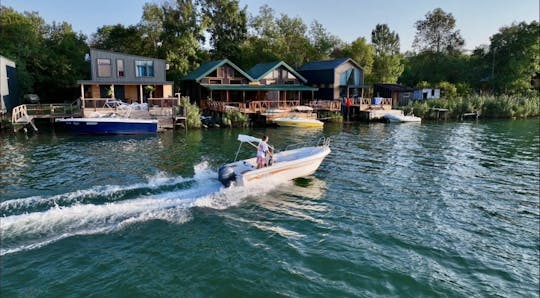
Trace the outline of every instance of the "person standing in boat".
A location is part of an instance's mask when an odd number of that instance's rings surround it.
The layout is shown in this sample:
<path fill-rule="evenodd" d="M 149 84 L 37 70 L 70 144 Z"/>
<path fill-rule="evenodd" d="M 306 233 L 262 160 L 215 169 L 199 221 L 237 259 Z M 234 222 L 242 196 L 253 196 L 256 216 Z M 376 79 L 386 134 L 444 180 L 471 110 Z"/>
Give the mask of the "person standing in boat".
<path fill-rule="evenodd" d="M 261 140 L 262 141 L 258 144 L 257 151 L 257 169 L 261 168 L 266 166 L 267 162 L 267 157 L 271 157 L 271 150 L 270 152 L 268 143 L 269 137 L 265 135 Z"/>

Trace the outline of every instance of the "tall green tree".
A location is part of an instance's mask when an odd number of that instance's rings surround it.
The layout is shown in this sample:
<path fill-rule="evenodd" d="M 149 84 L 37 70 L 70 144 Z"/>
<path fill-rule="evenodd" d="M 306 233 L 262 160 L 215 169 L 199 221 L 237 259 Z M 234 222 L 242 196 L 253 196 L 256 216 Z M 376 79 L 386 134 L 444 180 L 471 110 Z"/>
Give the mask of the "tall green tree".
<path fill-rule="evenodd" d="M 163 11 L 163 29 L 161 37 L 162 43 L 162 49 L 168 62 L 170 65 L 170 69 L 168 73 L 168 78 L 176 82 L 190 71 L 196 68 L 206 56 L 201 48 L 200 43 L 205 39 L 202 33 L 203 29 L 199 20 L 199 14 L 193 1 L 191 0 L 177 0 L 164 3 L 162 7 Z"/>
<path fill-rule="evenodd" d="M 335 50 L 340 47 L 343 43 L 338 37 L 328 32 L 326 28 L 320 23 L 315 19 L 311 24 L 309 34 L 311 43 L 317 52 L 318 57 L 316 58 L 321 60 L 328 59 Z"/>
<path fill-rule="evenodd" d="M 37 93 L 44 101 L 64 99 L 74 96 L 68 89 L 76 85 L 76 80 L 85 78 L 88 71 L 84 58 L 88 50 L 85 36 L 74 32 L 70 24 L 62 23 L 49 25 L 35 12 L 20 13 L 10 8 L 2 6 L 0 10 L 0 53 L 4 56 L 15 61 L 17 70 L 21 93 Z"/>
<path fill-rule="evenodd" d="M 390 55 L 394 55 L 399 54 L 400 50 L 400 42 L 399 35 L 393 31 L 390 30 L 387 24 L 377 24 L 375 28 L 371 33 L 371 41 L 375 49 L 375 52 L 378 56 L 382 54 Z"/>
<path fill-rule="evenodd" d="M 89 49 L 86 42 L 86 38 L 83 34 L 74 32 L 70 24 L 64 22 L 59 24 L 55 23 L 47 27 L 47 34 L 44 43 L 45 52 L 43 56 L 41 65 L 44 71 L 33 74 L 36 81 L 34 85 L 35 89 L 40 91 L 40 95 L 53 100 L 63 99 L 65 95 L 69 99 L 73 99 L 80 95 L 76 81 L 82 79 L 89 79 L 89 65 L 85 60 L 85 56 Z"/>
<path fill-rule="evenodd" d="M 16 62 L 18 79 L 22 93 L 27 93 L 34 92 L 34 84 L 35 80 L 32 73 L 37 73 L 43 70 L 40 65 L 42 60 L 41 58 L 44 51 L 43 40 L 45 22 L 37 13 L 33 12 L 20 13 L 9 7 L 4 6 L 0 6 L 0 54 Z"/>
<path fill-rule="evenodd" d="M 491 80 L 495 91 L 506 93 L 514 93 L 525 92 L 531 88 L 531 80 L 534 75 L 540 71 L 540 27 L 538 21 L 534 21 L 528 24 L 524 22 L 505 27 L 500 28 L 499 32 L 490 38 L 491 43 L 488 58 L 491 62 Z"/>
<path fill-rule="evenodd" d="M 417 31 L 413 43 L 413 48 L 414 48 L 420 51 L 429 51 L 437 53 L 455 53 L 460 52 L 464 44 L 464 39 L 462 38 L 459 30 L 455 30 L 456 21 L 452 14 L 444 12 L 441 8 L 437 8 L 432 11 L 427 13 L 424 20 L 420 20 L 415 23 L 415 26 Z"/>
<path fill-rule="evenodd" d="M 163 53 L 164 52 L 160 50 L 163 44 L 162 37 L 163 32 L 164 12 L 163 8 L 156 4 L 150 3 L 146 3 L 143 8 L 143 12 L 141 20 L 139 24 L 139 29 L 141 33 L 142 41 L 143 52 L 148 56 L 156 57 L 165 58 Z"/>
<path fill-rule="evenodd" d="M 203 22 L 207 26 L 207 30 L 210 35 L 211 54 L 214 59 L 228 58 L 235 62 L 241 61 L 240 45 L 247 39 L 247 7 L 240 9 L 238 0 L 199 0 L 202 8 Z"/>
<path fill-rule="evenodd" d="M 377 24 L 371 34 L 372 38 L 372 43 L 375 49 L 375 55 L 373 65 L 373 71 L 371 77 L 372 82 L 391 83 L 396 83 L 404 69 L 403 58 L 400 53 L 400 44 L 399 35 L 393 31 L 390 30 L 387 24 Z"/>
<path fill-rule="evenodd" d="M 312 59 L 316 51 L 311 45 L 307 36 L 307 27 L 299 17 L 292 18 L 284 14 L 277 17 L 274 11 L 268 5 L 260 6 L 259 15 L 250 17 L 249 24 L 251 31 L 247 40 L 242 46 L 243 59 L 240 65 L 247 69 L 260 62 L 277 61 L 284 61 L 293 67 L 297 67 Z"/>

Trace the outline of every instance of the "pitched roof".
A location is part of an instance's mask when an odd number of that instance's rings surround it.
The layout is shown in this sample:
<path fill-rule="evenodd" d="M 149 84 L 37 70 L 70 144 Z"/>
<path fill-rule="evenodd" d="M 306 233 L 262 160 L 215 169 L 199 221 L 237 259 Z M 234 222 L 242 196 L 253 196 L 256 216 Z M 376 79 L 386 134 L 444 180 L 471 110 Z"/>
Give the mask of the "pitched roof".
<path fill-rule="evenodd" d="M 260 63 L 252 67 L 247 73 L 252 76 L 254 80 L 258 81 L 265 77 L 267 74 L 281 66 L 285 67 L 286 69 L 294 75 L 301 81 L 305 83 L 308 81 L 301 75 L 286 63 L 282 61 L 273 61 L 275 62 Z"/>
<path fill-rule="evenodd" d="M 206 63 L 202 65 L 198 68 L 194 70 L 180 80 L 187 81 L 191 80 L 194 81 L 198 81 L 200 80 L 215 70 L 222 65 L 227 64 L 233 68 L 244 76 L 250 81 L 254 81 L 252 77 L 237 66 L 228 59 L 224 59 L 220 60 L 212 61 Z"/>
<path fill-rule="evenodd" d="M 323 70 L 331 70 L 336 68 L 342 64 L 346 62 L 350 62 L 356 66 L 361 69 L 363 69 L 360 65 L 350 58 L 342 58 L 338 59 L 330 60 L 317 61 L 311 62 L 304 65 L 299 68 L 298 71 L 303 72 L 301 71 Z"/>
<path fill-rule="evenodd" d="M 313 87 L 304 85 L 294 84 L 270 85 L 259 85 L 237 84 L 201 84 L 201 86 L 206 88 L 210 90 L 218 90 L 241 91 L 317 91 L 318 89 L 317 87 Z"/>

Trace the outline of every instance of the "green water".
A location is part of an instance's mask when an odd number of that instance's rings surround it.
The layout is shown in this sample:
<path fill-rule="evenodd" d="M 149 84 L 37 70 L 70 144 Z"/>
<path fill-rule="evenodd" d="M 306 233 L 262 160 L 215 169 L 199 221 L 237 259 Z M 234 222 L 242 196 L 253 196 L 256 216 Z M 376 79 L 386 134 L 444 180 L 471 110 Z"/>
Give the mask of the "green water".
<path fill-rule="evenodd" d="M 196 131 L 169 131 L 157 136 L 129 137 L 121 136 L 80 137 L 53 130 L 27 135 L 5 135 L 0 138 L 0 228 L 2 234 L 0 293 L 2 297 L 209 297 L 258 297 L 493 296 L 539 297 L 539 120 L 535 120 L 407 124 L 329 124 L 322 130 L 275 128 L 247 130 L 216 129 Z M 233 158 L 238 144 L 235 140 L 238 133 L 270 136 L 270 143 L 281 149 L 295 140 L 314 141 L 323 136 L 332 137 L 331 152 L 313 176 L 279 185 L 269 183 L 243 188 L 222 189 L 216 178 L 216 168 Z"/>

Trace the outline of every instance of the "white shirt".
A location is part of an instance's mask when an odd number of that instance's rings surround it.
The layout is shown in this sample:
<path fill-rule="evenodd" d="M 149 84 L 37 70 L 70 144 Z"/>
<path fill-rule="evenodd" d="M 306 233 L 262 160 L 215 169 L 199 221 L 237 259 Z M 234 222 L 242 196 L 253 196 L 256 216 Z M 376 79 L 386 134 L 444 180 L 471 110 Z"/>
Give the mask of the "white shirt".
<path fill-rule="evenodd" d="M 268 146 L 266 142 L 262 141 L 261 141 L 258 146 L 257 155 L 257 157 L 266 157 L 266 153 L 268 150 Z"/>

